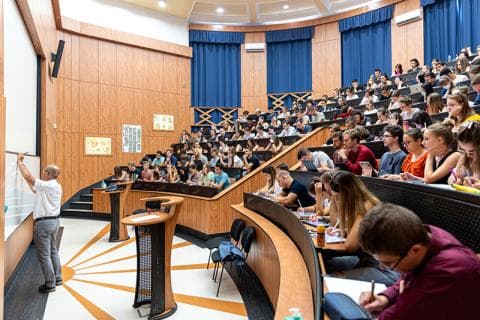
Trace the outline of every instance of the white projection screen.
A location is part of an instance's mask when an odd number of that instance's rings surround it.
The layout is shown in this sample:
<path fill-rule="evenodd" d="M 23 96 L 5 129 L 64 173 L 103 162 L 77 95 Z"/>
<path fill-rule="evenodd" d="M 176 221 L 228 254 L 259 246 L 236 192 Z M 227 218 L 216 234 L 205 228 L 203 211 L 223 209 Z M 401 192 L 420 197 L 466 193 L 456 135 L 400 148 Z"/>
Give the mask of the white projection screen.
<path fill-rule="evenodd" d="M 17 6 L 15 0 L 4 0 L 4 15 L 4 89 L 6 100 L 6 130 L 5 135 L 6 143 L 5 170 L 5 197 L 5 240 L 27 218 L 32 211 L 34 195 L 21 175 L 16 164 L 17 152 L 28 152 L 25 163 L 33 175 L 38 177 L 40 172 L 40 159 L 37 153 L 37 136 L 38 132 L 37 125 L 37 56 L 26 28 Z"/>

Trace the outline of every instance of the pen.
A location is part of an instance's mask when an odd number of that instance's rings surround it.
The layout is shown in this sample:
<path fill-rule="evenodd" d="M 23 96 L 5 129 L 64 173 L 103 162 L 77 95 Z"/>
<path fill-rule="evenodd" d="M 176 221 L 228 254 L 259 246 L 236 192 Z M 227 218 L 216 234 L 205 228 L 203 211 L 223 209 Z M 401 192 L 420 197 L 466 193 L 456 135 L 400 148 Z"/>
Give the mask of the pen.
<path fill-rule="evenodd" d="M 370 301 L 374 301 L 375 299 L 374 293 L 375 287 L 375 282 L 373 279 L 371 282 L 371 286 Z"/>

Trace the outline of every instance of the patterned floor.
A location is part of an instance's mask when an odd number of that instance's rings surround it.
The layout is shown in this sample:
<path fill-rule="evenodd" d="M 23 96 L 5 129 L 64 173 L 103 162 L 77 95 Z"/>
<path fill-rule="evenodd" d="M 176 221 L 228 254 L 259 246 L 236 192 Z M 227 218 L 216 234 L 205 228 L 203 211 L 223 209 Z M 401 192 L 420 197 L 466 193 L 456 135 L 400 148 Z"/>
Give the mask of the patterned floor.
<path fill-rule="evenodd" d="M 137 310 L 132 307 L 134 295 L 136 268 L 135 240 L 133 230 L 129 227 L 130 239 L 120 243 L 108 243 L 109 226 L 107 222 L 71 219 L 62 219 L 61 224 L 64 228 L 60 251 L 60 255 L 63 266 L 64 285 L 49 295 L 44 318 L 48 320 L 63 319 L 71 320 L 78 319 L 140 319 Z M 217 286 L 211 279 L 212 270 L 205 270 L 209 250 L 200 248 L 176 236 L 173 241 L 172 260 L 172 285 L 178 307 L 177 312 L 167 319 L 230 319 L 247 319 L 247 314 L 239 292 L 228 274 L 224 272 L 219 298 L 215 297 Z"/>

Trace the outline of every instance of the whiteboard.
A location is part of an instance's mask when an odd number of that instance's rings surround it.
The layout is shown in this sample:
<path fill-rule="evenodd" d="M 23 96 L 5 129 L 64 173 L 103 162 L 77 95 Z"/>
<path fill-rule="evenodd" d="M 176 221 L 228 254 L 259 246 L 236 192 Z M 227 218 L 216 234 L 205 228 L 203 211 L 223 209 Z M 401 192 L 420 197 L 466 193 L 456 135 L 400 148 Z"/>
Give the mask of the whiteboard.
<path fill-rule="evenodd" d="M 17 166 L 17 154 L 7 153 L 5 155 L 5 206 L 4 211 L 6 208 L 5 217 L 5 241 L 9 237 L 22 222 L 32 213 L 34 200 L 34 194 L 21 174 Z M 35 156 L 30 156 L 26 155 L 24 162 L 26 166 L 34 177 L 39 178 L 40 170 L 40 158 Z"/>
<path fill-rule="evenodd" d="M 3 24 L 4 30 L 4 93 L 6 100 L 6 122 L 5 141 L 6 145 L 5 149 L 10 151 L 36 153 L 37 131 L 37 57 L 28 32 L 24 24 L 15 0 L 4 0 Z"/>

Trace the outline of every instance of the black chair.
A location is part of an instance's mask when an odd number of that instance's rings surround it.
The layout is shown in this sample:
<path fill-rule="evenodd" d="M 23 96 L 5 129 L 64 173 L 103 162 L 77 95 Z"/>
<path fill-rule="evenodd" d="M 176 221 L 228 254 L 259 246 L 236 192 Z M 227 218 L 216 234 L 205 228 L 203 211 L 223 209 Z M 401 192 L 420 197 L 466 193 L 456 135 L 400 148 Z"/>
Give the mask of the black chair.
<path fill-rule="evenodd" d="M 242 257 L 233 258 L 231 255 L 227 256 L 222 260 L 219 249 L 215 250 L 212 254 L 212 260 L 215 264 L 214 273 L 213 277 L 215 282 L 218 275 L 219 264 L 222 263 L 222 268 L 216 296 L 218 297 L 222 279 L 223 275 L 224 267 L 226 263 L 231 263 L 232 266 L 235 265 L 240 282 L 243 287 L 247 290 L 246 282 L 243 276 L 243 270 L 245 267 L 249 252 L 251 248 L 252 243 L 255 238 L 255 229 L 252 227 L 247 227 L 242 231 L 241 242 L 242 251 L 244 256 Z M 248 290 L 246 292 L 248 295 Z"/>
<path fill-rule="evenodd" d="M 213 249 L 217 249 L 221 242 L 226 241 L 230 241 L 231 239 L 235 240 L 235 245 L 238 245 L 239 240 L 243 229 L 244 229 L 245 225 L 244 221 L 240 219 L 235 219 L 232 223 L 230 231 L 229 237 L 216 237 L 206 241 L 206 246 L 209 250 L 209 256 L 207 265 L 207 269 L 209 269 L 209 266 L 212 255 L 212 251 Z"/>

